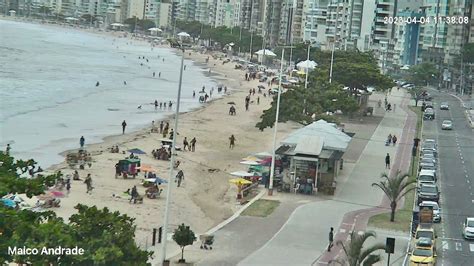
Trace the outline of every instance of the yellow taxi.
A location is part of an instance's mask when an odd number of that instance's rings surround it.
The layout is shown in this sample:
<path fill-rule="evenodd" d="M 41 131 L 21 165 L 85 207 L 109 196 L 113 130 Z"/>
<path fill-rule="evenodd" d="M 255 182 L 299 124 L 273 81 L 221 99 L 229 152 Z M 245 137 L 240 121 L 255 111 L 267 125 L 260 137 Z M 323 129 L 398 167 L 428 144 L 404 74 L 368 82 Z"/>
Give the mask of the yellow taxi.
<path fill-rule="evenodd" d="M 437 256 L 435 251 L 433 247 L 433 243 L 432 239 L 423 237 L 422 237 L 418 239 L 418 240 L 415 247 L 411 253 L 409 266 L 432 266 L 436 265 L 436 260 Z"/>

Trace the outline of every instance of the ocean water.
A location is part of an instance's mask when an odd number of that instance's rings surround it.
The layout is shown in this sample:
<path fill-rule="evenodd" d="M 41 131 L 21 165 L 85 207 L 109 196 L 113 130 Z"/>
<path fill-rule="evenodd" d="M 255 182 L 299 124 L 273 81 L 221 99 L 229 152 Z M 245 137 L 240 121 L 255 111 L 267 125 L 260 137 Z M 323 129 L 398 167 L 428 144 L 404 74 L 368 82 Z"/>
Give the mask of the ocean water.
<path fill-rule="evenodd" d="M 59 154 L 65 150 L 79 147 L 79 139 L 83 134 L 87 144 L 99 142 L 106 136 L 121 134 L 121 122 L 126 119 L 128 132 L 150 125 L 152 120 L 157 120 L 175 111 L 178 86 L 180 57 L 174 54 L 171 49 L 151 47 L 128 39 L 83 32 L 73 29 L 0 20 L 0 144 L 3 150 L 9 142 L 15 157 L 26 159 L 33 158 L 44 168 L 64 160 Z M 181 110 L 186 111 L 199 106 L 197 98 L 193 99 L 191 92 L 200 90 L 203 85 L 207 88 L 216 87 L 216 83 L 205 75 L 205 70 L 195 65 L 191 61 L 185 60 L 186 69 L 183 75 L 182 98 Z M 156 100 L 160 102 L 174 101 L 173 110 L 156 110 L 152 104 Z M 137 58 L 144 55 L 150 62 Z M 152 72 L 156 72 L 156 78 L 152 77 Z M 157 78 L 160 71 L 162 78 Z M 143 109 L 136 109 L 141 104 Z M 97 80 L 101 84 L 96 87 Z"/>

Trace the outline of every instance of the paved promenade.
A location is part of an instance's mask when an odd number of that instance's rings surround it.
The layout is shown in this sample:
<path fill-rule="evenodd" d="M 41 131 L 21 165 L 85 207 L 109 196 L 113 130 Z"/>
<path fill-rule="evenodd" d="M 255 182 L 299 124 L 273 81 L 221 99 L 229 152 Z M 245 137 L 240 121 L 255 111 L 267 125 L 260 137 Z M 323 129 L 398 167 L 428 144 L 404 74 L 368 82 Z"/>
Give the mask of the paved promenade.
<path fill-rule="evenodd" d="M 402 91 L 393 90 L 392 94 L 388 96 L 388 101 L 397 106 L 395 112 L 388 112 L 373 134 L 352 171 L 344 181 L 339 181 L 335 196 L 326 201 L 310 203 L 301 206 L 295 210 L 286 223 L 274 237 L 261 248 L 239 263 L 239 265 L 265 265 L 269 264 L 276 265 L 311 265 L 316 264 L 325 265 L 341 251 L 337 248 L 333 249 L 330 253 L 326 252 L 329 228 L 334 227 L 337 233 L 335 239 L 346 240 L 350 231 L 364 231 L 367 223 L 368 215 L 361 211 L 377 206 L 382 202 L 383 196 L 381 190 L 371 187 L 371 183 L 380 181 L 380 174 L 386 171 L 384 161 L 385 155 L 389 153 L 393 161 L 392 174 L 398 168 L 405 169 L 409 163 L 412 141 L 409 135 L 413 135 L 416 124 L 416 119 L 410 118 L 407 122 L 408 114 L 403 106 L 408 102 L 408 96 Z M 385 147 L 384 142 L 389 134 L 396 134 L 400 141 L 396 146 Z M 377 213 L 380 211 L 374 208 L 373 213 Z M 403 163 L 402 157 L 409 161 Z M 408 133 L 402 137 L 402 131 Z M 358 220 L 363 222 L 358 224 Z"/>

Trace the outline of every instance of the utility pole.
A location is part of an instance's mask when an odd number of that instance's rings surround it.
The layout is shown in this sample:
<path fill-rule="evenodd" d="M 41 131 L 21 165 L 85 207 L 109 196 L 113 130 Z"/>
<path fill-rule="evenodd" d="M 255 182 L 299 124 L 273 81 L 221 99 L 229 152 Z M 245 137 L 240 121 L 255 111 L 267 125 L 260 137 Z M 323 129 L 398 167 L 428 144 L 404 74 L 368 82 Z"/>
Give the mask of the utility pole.
<path fill-rule="evenodd" d="M 253 37 L 252 23 L 253 11 L 253 1 L 255 0 L 251 0 L 250 14 L 250 18 L 249 29 L 251 34 L 250 39 L 249 57 L 249 59 L 250 63 L 252 58 L 252 53 Z"/>

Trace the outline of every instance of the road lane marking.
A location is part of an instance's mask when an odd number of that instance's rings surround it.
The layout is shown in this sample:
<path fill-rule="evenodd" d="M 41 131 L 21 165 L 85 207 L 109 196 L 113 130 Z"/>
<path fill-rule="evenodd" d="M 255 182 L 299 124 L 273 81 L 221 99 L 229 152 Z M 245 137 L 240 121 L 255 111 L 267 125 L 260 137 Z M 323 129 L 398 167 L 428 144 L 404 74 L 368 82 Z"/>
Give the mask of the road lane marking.
<path fill-rule="evenodd" d="M 456 251 L 462 251 L 462 244 L 460 242 L 456 242 Z"/>
<path fill-rule="evenodd" d="M 442 241 L 442 247 L 443 251 L 445 251 L 449 249 L 449 246 L 448 241 Z"/>
<path fill-rule="evenodd" d="M 472 252 L 474 252 L 474 244 L 469 244 L 470 250 Z"/>

